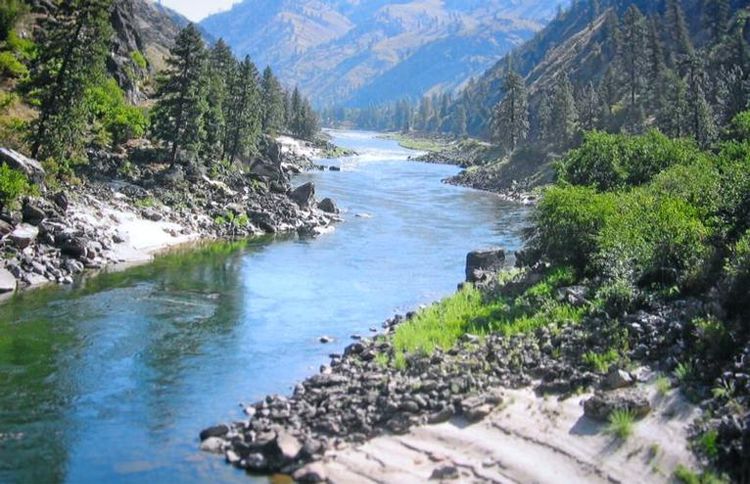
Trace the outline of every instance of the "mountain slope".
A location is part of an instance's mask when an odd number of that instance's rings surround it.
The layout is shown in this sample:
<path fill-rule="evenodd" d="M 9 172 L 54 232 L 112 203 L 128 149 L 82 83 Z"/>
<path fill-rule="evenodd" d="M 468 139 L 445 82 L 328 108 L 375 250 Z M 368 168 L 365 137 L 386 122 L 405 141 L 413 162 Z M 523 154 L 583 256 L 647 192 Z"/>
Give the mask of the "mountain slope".
<path fill-rule="evenodd" d="M 229 11 L 214 15 L 202 22 L 202 26 L 215 37 L 224 37 L 239 55 L 249 55 L 260 65 L 270 64 L 283 78 L 300 85 L 320 105 L 341 105 L 360 106 L 407 97 L 417 97 L 427 92 L 459 87 L 470 77 L 481 73 L 512 48 L 529 38 L 554 16 L 558 5 L 568 1 L 522 0 L 373 0 L 365 2 L 354 0 L 246 0 Z"/>

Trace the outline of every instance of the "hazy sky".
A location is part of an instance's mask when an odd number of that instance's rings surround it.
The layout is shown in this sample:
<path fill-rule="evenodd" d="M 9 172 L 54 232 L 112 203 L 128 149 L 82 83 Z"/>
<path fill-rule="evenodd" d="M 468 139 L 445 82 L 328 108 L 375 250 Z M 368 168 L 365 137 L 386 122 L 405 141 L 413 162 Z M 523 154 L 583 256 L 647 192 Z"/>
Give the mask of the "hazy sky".
<path fill-rule="evenodd" d="M 160 0 L 156 1 L 166 6 L 173 9 L 194 21 L 198 21 L 213 13 L 220 11 L 229 9 L 234 4 L 240 0 Z"/>

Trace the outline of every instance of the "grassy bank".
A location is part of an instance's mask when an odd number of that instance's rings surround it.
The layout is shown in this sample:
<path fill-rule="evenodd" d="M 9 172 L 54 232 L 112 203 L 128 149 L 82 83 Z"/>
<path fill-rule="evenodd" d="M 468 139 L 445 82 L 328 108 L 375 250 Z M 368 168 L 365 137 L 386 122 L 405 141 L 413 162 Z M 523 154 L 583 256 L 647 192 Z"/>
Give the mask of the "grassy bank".
<path fill-rule="evenodd" d="M 444 151 L 449 146 L 450 140 L 433 137 L 425 137 L 415 134 L 393 133 L 386 134 L 384 138 L 396 140 L 400 146 L 407 149 L 418 151 L 424 151 L 432 153 L 436 153 Z"/>

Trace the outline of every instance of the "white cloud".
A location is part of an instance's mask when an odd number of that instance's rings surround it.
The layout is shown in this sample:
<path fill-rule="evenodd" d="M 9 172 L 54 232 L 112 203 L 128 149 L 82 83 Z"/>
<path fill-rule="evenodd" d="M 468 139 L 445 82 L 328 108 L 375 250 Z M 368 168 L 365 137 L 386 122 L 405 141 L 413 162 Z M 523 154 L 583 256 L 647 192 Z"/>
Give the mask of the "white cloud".
<path fill-rule="evenodd" d="M 157 0 L 157 2 L 180 13 L 193 21 L 199 21 L 211 14 L 229 9 L 235 3 L 237 3 L 241 0 Z"/>

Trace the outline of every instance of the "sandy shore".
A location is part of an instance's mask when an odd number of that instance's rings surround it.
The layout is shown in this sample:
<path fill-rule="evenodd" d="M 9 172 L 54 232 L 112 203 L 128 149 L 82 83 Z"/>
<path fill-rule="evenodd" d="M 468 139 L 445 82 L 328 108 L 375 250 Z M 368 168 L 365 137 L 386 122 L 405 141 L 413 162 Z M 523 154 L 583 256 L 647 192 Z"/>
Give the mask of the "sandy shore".
<path fill-rule="evenodd" d="M 454 482 L 536 482 L 541 483 L 608 482 L 672 482 L 674 469 L 680 464 L 693 468 L 697 462 L 688 448 L 686 428 L 699 412 L 675 391 L 661 398 L 650 388 L 654 410 L 649 416 L 635 424 L 632 437 L 623 442 L 606 433 L 605 425 L 583 416 L 582 402 L 591 395 L 582 395 L 560 402 L 554 397 L 540 398 L 530 390 L 509 390 L 504 392 L 504 403 L 482 423 L 471 425 L 459 418 L 444 424 L 416 428 L 406 435 L 379 437 L 364 444 L 330 453 L 320 466 L 330 481 L 342 483 L 367 482 L 425 482 L 431 480 L 450 480 Z"/>

